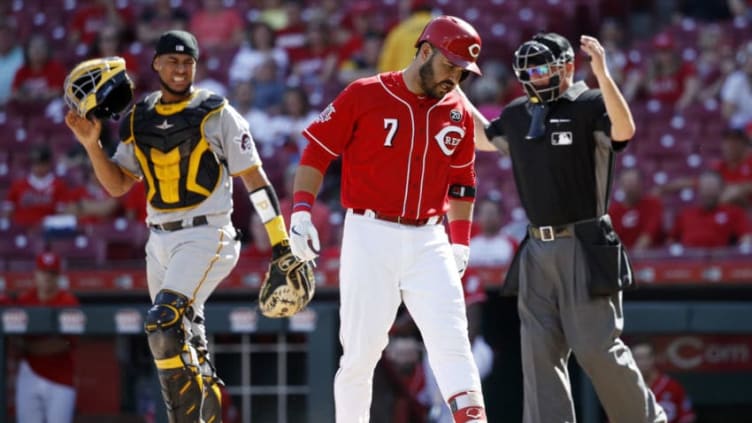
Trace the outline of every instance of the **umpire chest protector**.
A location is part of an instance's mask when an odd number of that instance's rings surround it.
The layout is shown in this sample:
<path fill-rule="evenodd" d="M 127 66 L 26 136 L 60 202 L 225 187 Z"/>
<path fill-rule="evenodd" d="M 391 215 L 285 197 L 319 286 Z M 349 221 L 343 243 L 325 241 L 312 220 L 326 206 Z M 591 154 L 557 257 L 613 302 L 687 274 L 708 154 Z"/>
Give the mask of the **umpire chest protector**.
<path fill-rule="evenodd" d="M 204 98 L 194 98 L 177 105 L 158 105 L 158 96 L 150 96 L 135 105 L 128 118 L 121 126 L 120 138 L 126 142 L 134 142 L 134 152 L 142 170 L 147 188 L 147 200 L 154 209 L 174 211 L 193 208 L 210 196 L 222 178 L 222 165 L 212 151 L 203 134 L 203 125 L 209 116 L 220 111 L 224 107 L 225 101 L 222 97 L 200 90 L 196 95 Z"/>

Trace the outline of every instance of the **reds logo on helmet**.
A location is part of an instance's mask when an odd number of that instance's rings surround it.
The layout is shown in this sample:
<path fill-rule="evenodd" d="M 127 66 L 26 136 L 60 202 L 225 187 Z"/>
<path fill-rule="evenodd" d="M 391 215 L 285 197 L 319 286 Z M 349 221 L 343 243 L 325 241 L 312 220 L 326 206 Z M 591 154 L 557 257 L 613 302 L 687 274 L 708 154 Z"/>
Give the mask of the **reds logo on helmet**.
<path fill-rule="evenodd" d="M 480 37 L 474 27 L 467 22 L 457 17 L 444 15 L 434 18 L 427 24 L 415 45 L 417 48 L 422 42 L 426 41 L 439 50 L 453 64 L 478 75 L 482 75 L 476 61 L 480 54 L 482 42 Z"/>

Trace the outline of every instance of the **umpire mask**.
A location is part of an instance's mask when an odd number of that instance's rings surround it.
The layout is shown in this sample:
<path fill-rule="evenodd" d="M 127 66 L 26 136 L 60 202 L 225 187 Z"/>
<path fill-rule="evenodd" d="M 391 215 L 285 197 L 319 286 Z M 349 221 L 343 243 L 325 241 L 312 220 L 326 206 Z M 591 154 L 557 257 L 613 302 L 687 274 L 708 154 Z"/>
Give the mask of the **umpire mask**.
<path fill-rule="evenodd" d="M 66 104 L 80 116 L 93 117 L 100 119 L 117 119 L 120 112 L 127 107 L 133 98 L 133 84 L 126 72 L 125 61 L 122 57 L 113 56 L 104 58 L 87 60 L 77 65 L 67 76 L 64 83 L 64 97 Z"/>
<path fill-rule="evenodd" d="M 574 58 L 574 52 L 569 42 L 563 37 L 554 33 L 545 33 L 534 36 L 532 40 L 525 42 L 515 51 L 513 69 L 518 80 L 523 86 L 529 99 L 530 104 L 528 109 L 532 117 L 530 129 L 526 138 L 533 139 L 541 137 L 545 132 L 545 118 L 549 109 L 548 104 L 558 99 L 561 94 L 560 86 L 566 75 L 566 63 L 572 62 Z"/>

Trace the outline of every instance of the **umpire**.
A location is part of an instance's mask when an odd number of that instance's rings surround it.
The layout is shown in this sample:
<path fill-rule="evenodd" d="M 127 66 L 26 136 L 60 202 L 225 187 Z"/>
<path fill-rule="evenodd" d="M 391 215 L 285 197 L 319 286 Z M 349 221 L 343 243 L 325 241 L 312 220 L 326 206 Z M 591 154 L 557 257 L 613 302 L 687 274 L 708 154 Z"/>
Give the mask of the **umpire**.
<path fill-rule="evenodd" d="M 518 293 L 518 308 L 521 324 L 521 347 L 524 387 L 524 423 L 576 422 L 567 365 L 570 353 L 574 352 L 580 364 L 592 381 L 611 423 L 666 422 L 666 415 L 645 383 L 628 348 L 619 337 L 623 327 L 622 290 L 632 284 L 631 270 L 626 256 L 606 214 L 612 179 L 614 153 L 626 147 L 635 130 L 630 110 L 607 70 L 603 48 L 597 39 L 587 36 L 580 37 L 581 48 L 588 56 L 600 89 L 590 89 L 583 81 L 573 82 L 574 52 L 568 40 L 556 33 L 543 33 L 522 44 L 515 53 L 513 70 L 528 95 L 513 100 L 491 124 L 474 110 L 478 126 L 486 131 L 475 131 L 479 150 L 497 150 L 510 155 L 519 196 L 530 221 L 528 232 L 510 268 L 503 291 Z"/>

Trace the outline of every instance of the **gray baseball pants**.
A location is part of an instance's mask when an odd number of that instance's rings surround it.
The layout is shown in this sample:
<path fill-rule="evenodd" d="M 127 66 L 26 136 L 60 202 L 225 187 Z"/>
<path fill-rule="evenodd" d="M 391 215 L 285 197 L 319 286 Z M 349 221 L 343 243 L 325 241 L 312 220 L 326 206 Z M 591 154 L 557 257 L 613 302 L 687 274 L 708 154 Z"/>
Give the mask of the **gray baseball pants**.
<path fill-rule="evenodd" d="M 587 287 L 588 268 L 583 249 L 578 240 L 570 236 L 547 241 L 531 238 L 525 243 L 519 257 L 519 286 L 518 307 L 521 323 L 521 346 L 524 386 L 524 423 L 576 423 L 567 364 L 570 355 L 573 351 L 578 362 L 590 378 L 611 423 L 651 423 L 666 422 L 666 415 L 645 383 L 635 363 L 630 350 L 619 338 L 623 328 L 622 293 L 609 297 L 590 298 Z"/>

